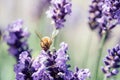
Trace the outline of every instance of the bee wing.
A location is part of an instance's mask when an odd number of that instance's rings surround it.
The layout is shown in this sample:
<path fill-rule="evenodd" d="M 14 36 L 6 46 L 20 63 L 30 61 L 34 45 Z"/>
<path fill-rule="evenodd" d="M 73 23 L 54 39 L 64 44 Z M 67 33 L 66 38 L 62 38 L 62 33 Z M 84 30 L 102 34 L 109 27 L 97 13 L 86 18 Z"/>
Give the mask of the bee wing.
<path fill-rule="evenodd" d="M 42 35 L 36 31 L 35 32 L 35 33 L 40 40 L 42 39 Z"/>

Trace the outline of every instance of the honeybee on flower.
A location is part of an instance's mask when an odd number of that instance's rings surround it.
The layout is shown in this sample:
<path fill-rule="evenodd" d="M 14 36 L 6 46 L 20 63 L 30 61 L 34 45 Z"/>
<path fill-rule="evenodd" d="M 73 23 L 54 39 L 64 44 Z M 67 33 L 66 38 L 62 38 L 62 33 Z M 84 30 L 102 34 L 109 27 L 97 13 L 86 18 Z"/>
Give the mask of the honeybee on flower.
<path fill-rule="evenodd" d="M 39 37 L 40 41 L 40 45 L 43 50 L 47 51 L 50 47 L 52 43 L 52 39 L 51 38 L 47 36 L 41 37 L 41 35 L 40 34 L 36 32 L 36 35 Z"/>

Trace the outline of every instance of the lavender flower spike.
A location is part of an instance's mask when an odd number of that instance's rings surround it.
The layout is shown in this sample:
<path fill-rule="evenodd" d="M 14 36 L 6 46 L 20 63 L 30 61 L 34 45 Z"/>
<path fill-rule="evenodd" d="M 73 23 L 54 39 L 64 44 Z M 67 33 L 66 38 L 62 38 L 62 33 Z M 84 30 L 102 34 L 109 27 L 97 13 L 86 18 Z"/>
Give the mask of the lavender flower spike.
<path fill-rule="evenodd" d="M 76 70 L 71 80 L 87 80 L 85 79 L 90 78 L 90 73 L 89 69 L 78 69 L 77 67 L 75 68 Z"/>
<path fill-rule="evenodd" d="M 29 33 L 25 30 L 27 29 L 22 29 L 23 21 L 22 20 L 18 20 L 12 23 L 13 24 L 8 25 L 6 32 L 5 36 L 4 34 L 4 39 L 9 46 L 9 50 L 8 48 L 9 53 L 15 57 L 17 61 L 19 60 L 19 56 L 21 53 L 21 52 L 25 51 L 29 51 L 29 48 L 27 42 L 27 38 L 29 37 Z"/>
<path fill-rule="evenodd" d="M 70 65 L 67 64 L 68 59 L 69 61 L 69 56 L 67 55 L 68 45 L 66 43 L 62 42 L 60 45 L 60 49 L 57 49 L 59 50 L 53 52 L 49 51 L 48 52 L 42 51 L 42 52 L 39 57 L 39 62 L 41 65 L 39 66 L 42 66 L 38 68 L 38 64 L 36 67 L 37 71 L 33 73 L 33 80 L 86 80 L 86 77 L 87 79 L 90 75 L 90 73 L 88 69 L 80 69 L 80 71 L 77 67 L 76 70 L 75 74 L 73 71 L 69 70 Z M 34 60 L 33 62 L 35 63 Z M 77 75 L 77 79 L 76 77 Z"/>
<path fill-rule="evenodd" d="M 119 14 L 120 12 L 120 8 L 119 4 L 120 6 L 120 1 L 118 0 L 93 0 L 91 6 L 90 4 L 90 8 L 89 13 L 90 13 L 89 20 L 89 25 L 92 30 L 97 29 L 99 30 L 99 35 L 102 36 L 102 33 L 105 32 L 107 33 L 107 38 L 109 35 L 111 30 L 115 27 L 120 23 L 120 18 Z"/>
<path fill-rule="evenodd" d="M 89 17 L 89 22 L 88 22 L 91 29 L 93 30 L 97 28 L 99 28 L 99 24 L 96 20 L 102 16 L 102 14 L 101 10 L 100 5 L 97 4 L 100 4 L 101 0 L 92 0 L 92 2 L 90 6 L 89 13 L 90 14 Z"/>
<path fill-rule="evenodd" d="M 105 66 L 103 67 L 102 68 L 103 73 L 105 74 L 107 78 L 117 75 L 119 73 L 120 63 L 120 45 L 117 45 L 117 46 L 113 48 L 108 50 L 108 55 L 105 57 L 104 62 Z"/>
<path fill-rule="evenodd" d="M 56 50 L 52 52 L 53 51 L 46 51 L 42 50 L 40 54 L 36 59 L 32 59 L 29 55 L 29 52 L 25 51 L 24 51 L 20 54 L 18 63 L 15 65 L 14 70 L 16 74 L 16 79 L 19 80 L 86 80 L 90 75 L 90 73 L 88 69 L 80 69 L 76 68 L 76 72 L 74 73 L 73 71 L 69 70 L 70 65 L 68 64 L 67 63 L 68 60 L 70 60 L 68 54 L 67 56 L 68 45 L 66 43 L 62 42 L 60 45 L 60 47 L 56 52 Z"/>
<path fill-rule="evenodd" d="M 71 76 L 70 74 L 71 70 L 70 72 L 68 69 L 70 66 L 66 64 L 69 59 L 68 54 L 67 56 L 66 52 L 68 48 L 67 44 L 63 42 L 60 46 L 62 47 L 56 51 L 53 52 L 49 51 L 47 52 L 43 50 L 40 55 L 39 58 L 39 63 L 41 63 L 40 67 L 41 66 L 42 67 L 37 68 L 36 66 L 37 71 L 32 75 L 34 80 L 66 80 L 70 80 L 70 77 L 69 78 L 69 79 L 66 77 L 70 76 Z M 35 66 L 35 65 L 36 64 L 32 65 Z M 45 76 L 46 74 L 46 78 Z"/>
<path fill-rule="evenodd" d="M 32 66 L 31 68 L 32 60 L 30 56 L 29 57 L 29 52 L 25 51 L 21 53 L 19 57 L 19 61 L 17 63 L 14 67 L 14 70 L 16 74 L 16 80 L 32 80 L 32 76 L 30 76 L 34 73 L 32 72 L 35 72 L 35 70 Z"/>
<path fill-rule="evenodd" d="M 51 5 L 52 5 L 48 11 L 46 13 L 48 17 L 52 18 L 52 23 L 55 24 L 56 29 L 59 29 L 63 27 L 65 25 L 63 23 L 66 21 L 65 16 L 71 13 L 71 7 L 72 5 L 69 0 L 51 0 Z"/>

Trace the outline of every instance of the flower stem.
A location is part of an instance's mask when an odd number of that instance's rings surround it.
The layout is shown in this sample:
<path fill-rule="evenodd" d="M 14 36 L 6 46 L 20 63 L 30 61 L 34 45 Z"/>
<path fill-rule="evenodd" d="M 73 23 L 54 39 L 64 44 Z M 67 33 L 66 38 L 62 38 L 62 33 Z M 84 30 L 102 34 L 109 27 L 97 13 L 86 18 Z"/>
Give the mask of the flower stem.
<path fill-rule="evenodd" d="M 104 76 L 104 80 L 107 80 L 107 78 L 108 77 Z"/>
<path fill-rule="evenodd" d="M 55 45 L 56 36 L 58 35 L 59 31 L 60 30 L 54 29 L 52 33 L 52 37 L 51 35 L 52 40 L 52 44 L 51 48 L 54 49 Z"/>
<path fill-rule="evenodd" d="M 102 53 L 104 46 L 107 34 L 105 33 L 107 32 L 103 33 L 102 37 L 99 48 L 99 51 L 97 57 L 97 58 L 96 62 L 97 60 L 96 64 L 98 65 L 96 65 L 95 76 L 95 80 L 98 80 L 99 69 L 100 61 L 102 54 Z"/>

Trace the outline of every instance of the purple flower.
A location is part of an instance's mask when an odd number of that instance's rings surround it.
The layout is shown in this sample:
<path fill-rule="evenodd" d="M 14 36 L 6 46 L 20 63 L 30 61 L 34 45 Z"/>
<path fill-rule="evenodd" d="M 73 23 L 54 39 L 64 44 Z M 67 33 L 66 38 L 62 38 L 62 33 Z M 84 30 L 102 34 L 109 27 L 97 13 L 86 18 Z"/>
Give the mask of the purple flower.
<path fill-rule="evenodd" d="M 56 51 L 50 52 L 52 51 L 49 51 L 45 53 L 44 54 L 45 58 L 44 59 L 46 58 L 46 61 L 44 63 L 47 71 L 51 77 L 50 80 L 54 79 L 55 80 L 60 80 L 65 78 L 66 77 L 66 73 L 70 70 L 67 69 L 71 66 L 67 65 L 67 60 L 68 62 L 69 58 L 66 52 L 68 48 L 67 44 L 63 42 L 63 43 L 60 44 L 61 48 Z"/>
<path fill-rule="evenodd" d="M 32 79 L 31 74 L 32 76 L 33 72 L 35 72 L 35 70 L 32 66 L 31 68 L 32 60 L 30 56 L 29 57 L 29 52 L 25 51 L 21 53 L 19 57 L 19 61 L 17 63 L 14 67 L 14 70 L 16 74 L 16 80 L 31 80 Z"/>
<path fill-rule="evenodd" d="M 76 70 L 74 74 L 75 75 L 73 75 L 71 80 L 85 80 L 90 77 L 90 73 L 89 69 L 80 69 L 76 68 Z"/>
<path fill-rule="evenodd" d="M 14 70 L 16 74 L 16 79 L 19 80 L 86 80 L 86 79 L 90 74 L 89 70 L 87 69 L 80 69 L 76 68 L 76 72 L 74 73 L 73 71 L 69 70 L 70 65 L 67 64 L 67 61 L 70 60 L 68 54 L 67 56 L 68 45 L 66 43 L 62 42 L 60 45 L 60 49 L 53 51 L 46 51 L 42 50 L 38 57 L 35 59 L 31 59 L 31 57 L 30 57 L 28 52 L 26 51 L 25 51 L 20 54 L 18 63 L 15 65 Z"/>
<path fill-rule="evenodd" d="M 107 78 L 117 75 L 119 73 L 120 63 L 120 47 L 118 44 L 117 46 L 113 48 L 108 50 L 108 55 L 106 55 L 105 59 L 104 57 L 104 62 L 105 66 L 103 67 L 102 68 L 103 73 L 107 76 L 105 77 L 109 77 Z"/>
<path fill-rule="evenodd" d="M 119 23 L 120 15 L 119 17 L 120 7 L 120 1 L 118 0 L 104 0 L 104 5 L 102 6 L 103 8 L 103 13 L 108 16 L 112 16 L 110 17 L 117 20 L 117 23 Z"/>
<path fill-rule="evenodd" d="M 101 6 L 99 4 L 101 0 L 92 0 L 92 4 L 91 2 L 89 13 L 90 13 L 89 18 L 89 25 L 92 30 L 96 29 L 97 28 L 99 24 L 96 20 L 96 19 L 101 17 L 102 15 L 102 14 L 101 10 L 99 6 Z"/>
<path fill-rule="evenodd" d="M 119 10 L 120 7 L 119 4 L 120 6 L 120 1 L 118 0 L 93 0 L 91 6 L 90 4 L 90 8 L 89 13 L 90 13 L 89 20 L 89 25 L 92 30 L 98 29 L 99 31 L 99 35 L 102 36 L 102 33 L 105 32 L 107 33 L 107 38 L 110 34 L 111 28 L 112 30 L 115 26 L 116 28 L 117 23 L 118 25 L 120 20 L 119 13 L 120 8 Z"/>
<path fill-rule="evenodd" d="M 48 17 L 52 18 L 52 23 L 55 24 L 56 29 L 59 29 L 63 27 L 65 25 L 63 23 L 66 21 L 65 16 L 70 14 L 71 12 L 71 7 L 72 5 L 69 0 L 51 0 L 51 6 L 49 10 L 49 11 L 46 12 Z"/>
<path fill-rule="evenodd" d="M 15 57 L 17 61 L 19 60 L 19 56 L 21 53 L 21 52 L 25 51 L 29 51 L 29 48 L 27 43 L 27 39 L 29 36 L 29 34 L 26 29 L 22 29 L 23 21 L 22 20 L 18 20 L 12 23 L 13 24 L 8 25 L 6 32 L 5 36 L 4 34 L 4 39 L 9 46 L 9 50 L 8 48 L 9 53 Z"/>

